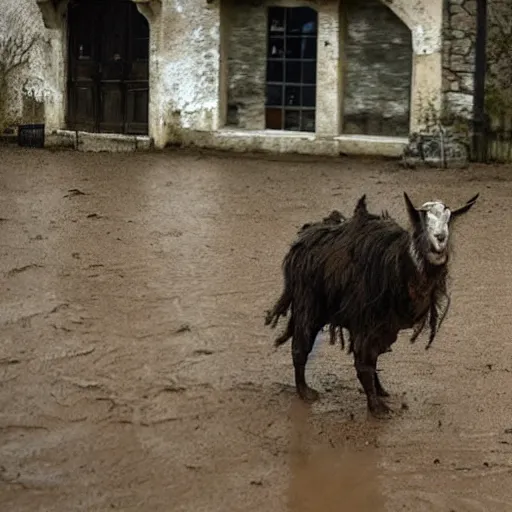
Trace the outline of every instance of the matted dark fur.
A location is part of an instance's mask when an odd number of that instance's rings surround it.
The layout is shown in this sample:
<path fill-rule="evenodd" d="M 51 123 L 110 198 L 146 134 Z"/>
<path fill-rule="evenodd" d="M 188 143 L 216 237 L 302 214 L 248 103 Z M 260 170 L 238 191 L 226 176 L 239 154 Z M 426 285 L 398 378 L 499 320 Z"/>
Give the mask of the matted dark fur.
<path fill-rule="evenodd" d="M 292 297 L 292 291 L 290 286 L 290 282 L 285 273 L 285 288 L 282 295 L 272 310 L 268 311 L 265 322 L 266 325 L 271 324 L 271 328 L 275 328 L 281 316 L 285 317 L 291 305 Z M 335 225 L 340 224 L 347 219 L 337 210 L 332 210 L 328 216 L 323 218 L 321 222 L 307 223 L 302 226 L 297 233 L 299 237 L 310 228 L 322 225 Z M 330 340 L 330 344 L 335 345 L 337 334 L 340 340 L 342 351 L 345 346 L 342 328 L 334 325 L 329 325 Z M 293 325 L 288 321 L 288 326 L 284 333 L 275 340 L 275 345 L 278 346 L 289 340 L 293 334 Z"/>
<path fill-rule="evenodd" d="M 286 331 L 274 341 L 277 347 L 292 337 L 292 351 L 297 391 L 302 398 L 309 401 L 317 398 L 317 392 L 307 386 L 305 379 L 305 366 L 317 334 L 326 324 L 330 324 L 332 344 L 336 329 L 346 328 L 350 335 L 349 352 L 353 352 L 358 377 L 366 393 L 369 410 L 375 414 L 389 411 L 388 406 L 379 398 L 387 395 L 379 380 L 376 370 L 379 355 L 389 350 L 401 329 L 415 328 L 411 341 L 415 340 L 429 320 L 430 330 L 428 348 L 432 342 L 449 305 L 446 287 L 448 260 L 442 265 L 432 265 L 426 255 L 429 249 L 424 220 L 424 213 L 414 208 L 405 194 L 408 211 L 412 224 L 412 232 L 407 231 L 385 212 L 380 215 L 368 213 L 365 196 L 360 197 L 351 219 L 339 218 L 339 222 L 319 222 L 303 226 L 283 261 L 284 291 L 272 310 L 268 312 L 265 323 L 273 328 L 277 325 L 279 317 L 291 312 Z M 476 195 L 463 207 L 452 212 L 452 219 L 469 210 L 476 200 Z M 420 262 L 412 256 L 411 246 Z"/>
<path fill-rule="evenodd" d="M 291 306 L 292 298 L 292 290 L 291 288 L 292 276 L 287 274 L 286 269 L 286 259 L 283 264 L 285 286 L 282 295 L 271 310 L 267 311 L 266 316 L 265 324 L 275 328 L 280 317 L 285 317 Z M 328 216 L 323 218 L 322 222 L 308 223 L 304 224 L 297 233 L 299 237 L 311 228 L 328 225 L 338 225 L 346 221 L 346 217 L 337 210 L 333 210 Z M 329 340 L 331 345 L 335 345 L 337 336 L 340 341 L 341 349 L 344 350 L 345 346 L 343 331 L 343 325 L 329 324 Z M 383 211 L 380 216 L 370 214 L 366 209 L 365 196 L 357 203 L 356 212 L 360 210 L 366 215 L 368 219 L 389 219 L 390 216 L 387 210 Z M 283 344 L 291 338 L 293 334 L 293 322 L 290 320 L 285 331 L 275 340 L 275 345 L 278 346 Z M 287 267 L 291 270 L 294 270 L 291 266 Z M 389 347 L 388 351 L 392 351 Z"/>

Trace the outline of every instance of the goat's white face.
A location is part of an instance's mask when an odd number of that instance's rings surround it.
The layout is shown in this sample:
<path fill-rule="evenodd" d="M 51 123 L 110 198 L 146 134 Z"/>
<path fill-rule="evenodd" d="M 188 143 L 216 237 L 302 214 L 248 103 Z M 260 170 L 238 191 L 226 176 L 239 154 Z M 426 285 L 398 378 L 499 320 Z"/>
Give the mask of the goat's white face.
<path fill-rule="evenodd" d="M 433 201 L 424 203 L 421 208 L 416 209 L 408 196 L 404 191 L 404 197 L 408 214 L 412 224 L 415 235 L 411 245 L 411 254 L 417 266 L 421 269 L 422 266 L 420 254 L 429 261 L 431 265 L 444 265 L 448 259 L 449 228 L 449 224 L 471 209 L 479 196 L 478 193 L 470 199 L 462 206 L 452 210 L 440 201 Z M 419 239 L 415 237 L 419 235 Z"/>
<path fill-rule="evenodd" d="M 423 212 L 424 225 L 429 244 L 429 250 L 426 256 L 432 265 L 441 265 L 445 263 L 447 259 L 447 254 L 449 234 L 449 223 L 451 215 L 451 211 L 441 201 L 431 201 L 423 204 L 419 210 Z"/>

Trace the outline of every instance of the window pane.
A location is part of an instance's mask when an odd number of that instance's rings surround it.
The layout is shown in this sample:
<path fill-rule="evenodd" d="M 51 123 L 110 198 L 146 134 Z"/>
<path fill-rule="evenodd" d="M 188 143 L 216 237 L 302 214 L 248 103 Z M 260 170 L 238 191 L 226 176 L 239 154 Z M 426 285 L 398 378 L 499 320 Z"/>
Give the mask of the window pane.
<path fill-rule="evenodd" d="M 282 109 L 270 108 L 266 108 L 266 128 L 269 129 L 281 130 L 283 128 L 282 123 L 282 119 L 283 113 Z"/>
<path fill-rule="evenodd" d="M 268 50 L 268 57 L 274 59 L 279 59 L 284 57 L 284 38 L 277 38 L 273 37 L 269 39 Z"/>
<path fill-rule="evenodd" d="M 287 83 L 301 83 L 301 62 L 286 62 L 286 72 L 285 79 Z"/>
<path fill-rule="evenodd" d="M 285 111 L 285 125 L 283 129 L 293 131 L 300 131 L 300 111 L 293 110 L 291 111 Z"/>
<path fill-rule="evenodd" d="M 315 132 L 315 111 L 303 111 L 302 114 L 301 127 L 301 131 Z"/>
<path fill-rule="evenodd" d="M 316 30 L 316 25 L 317 13 L 313 9 L 306 7 L 299 7 L 297 8 L 289 8 L 287 11 L 287 33 L 294 34 L 307 33 Z"/>
<path fill-rule="evenodd" d="M 317 30 L 316 24 L 316 20 L 309 20 L 311 21 L 306 21 L 302 26 L 302 33 L 305 34 L 316 34 Z"/>
<path fill-rule="evenodd" d="M 302 89 L 302 106 L 312 107 L 315 106 L 316 102 L 316 87 L 314 86 L 304 86 Z"/>
<path fill-rule="evenodd" d="M 283 62 L 268 61 L 267 64 L 267 75 L 266 80 L 269 82 L 283 82 Z"/>
<path fill-rule="evenodd" d="M 316 59 L 317 55 L 317 42 L 316 38 L 305 38 L 301 41 L 303 41 L 303 45 L 302 54 L 303 58 L 312 59 Z"/>
<path fill-rule="evenodd" d="M 279 85 L 267 85 L 266 98 L 266 105 L 277 105 L 279 106 L 283 104 L 283 99 L 282 92 L 283 88 Z"/>
<path fill-rule="evenodd" d="M 265 125 L 266 129 L 315 132 L 315 116 L 317 67 L 316 63 L 317 45 L 316 36 L 318 28 L 317 23 L 318 16 L 315 10 L 308 7 L 295 7 L 277 8 L 271 7 L 268 11 L 268 42 L 266 74 L 266 94 Z M 304 111 L 300 107 L 309 109 Z"/>
<path fill-rule="evenodd" d="M 305 84 L 316 84 L 316 62 L 304 62 L 302 63 L 303 69 L 303 73 L 302 77 L 304 85 Z"/>
<path fill-rule="evenodd" d="M 285 105 L 290 106 L 299 106 L 300 104 L 300 87 L 296 86 L 286 86 L 285 93 Z"/>
<path fill-rule="evenodd" d="M 276 7 L 271 7 L 268 11 L 268 16 L 269 30 L 271 33 L 275 33 L 284 32 L 284 28 L 285 10 L 284 8 Z"/>
<path fill-rule="evenodd" d="M 301 47 L 302 38 L 297 38 L 287 38 L 286 45 L 286 58 L 293 59 L 301 59 L 301 53 L 302 45 Z"/>

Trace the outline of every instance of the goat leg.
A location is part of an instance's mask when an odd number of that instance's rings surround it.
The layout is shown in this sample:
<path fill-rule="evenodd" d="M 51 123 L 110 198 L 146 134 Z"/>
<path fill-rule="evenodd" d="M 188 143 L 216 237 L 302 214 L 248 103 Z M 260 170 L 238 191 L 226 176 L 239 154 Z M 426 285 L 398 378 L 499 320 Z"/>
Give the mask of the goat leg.
<path fill-rule="evenodd" d="M 390 396 L 388 392 L 384 389 L 381 383 L 377 372 L 376 371 L 374 377 L 375 383 L 375 387 L 377 396 L 382 397 L 388 397 Z"/>
<path fill-rule="evenodd" d="M 319 399 L 319 393 L 314 389 L 308 386 L 305 379 L 305 363 L 296 363 L 294 360 L 295 379 L 296 389 L 299 396 L 302 400 L 308 403 L 311 403 Z"/>
<path fill-rule="evenodd" d="M 378 379 L 376 372 L 377 356 L 373 351 L 365 351 L 357 350 L 355 354 L 355 366 L 358 378 L 363 388 L 367 398 L 367 406 L 370 413 L 375 417 L 381 417 L 389 414 L 391 410 L 383 400 L 378 396 L 376 382 Z"/>
<path fill-rule="evenodd" d="M 315 390 L 307 385 L 305 377 L 305 369 L 309 353 L 312 350 L 316 335 L 305 335 L 296 325 L 292 341 L 292 357 L 294 366 L 296 391 L 301 399 L 306 402 L 309 403 L 316 401 L 319 397 L 319 393 Z"/>
<path fill-rule="evenodd" d="M 380 343 L 377 345 L 378 349 L 378 355 L 392 351 L 391 345 L 396 342 L 397 337 L 397 333 L 392 332 L 390 333 L 385 333 L 380 340 Z M 374 379 L 375 379 L 375 384 L 376 392 L 379 397 L 390 397 L 389 393 L 384 389 L 380 381 L 377 371 L 376 371 Z"/>

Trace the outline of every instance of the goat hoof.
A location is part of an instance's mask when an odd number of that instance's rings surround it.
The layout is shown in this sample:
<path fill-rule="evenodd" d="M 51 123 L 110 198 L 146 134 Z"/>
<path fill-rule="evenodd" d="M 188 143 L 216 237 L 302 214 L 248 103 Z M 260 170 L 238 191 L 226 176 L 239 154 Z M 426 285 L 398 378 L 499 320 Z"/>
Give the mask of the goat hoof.
<path fill-rule="evenodd" d="M 369 412 L 376 418 L 387 418 L 392 414 L 392 410 L 386 403 L 379 399 L 376 399 L 369 402 L 368 405 Z"/>
<path fill-rule="evenodd" d="M 304 401 L 308 403 L 312 403 L 318 400 L 320 395 L 319 394 L 315 389 L 308 387 L 310 386 L 306 386 L 298 389 L 298 393 L 301 399 Z"/>

